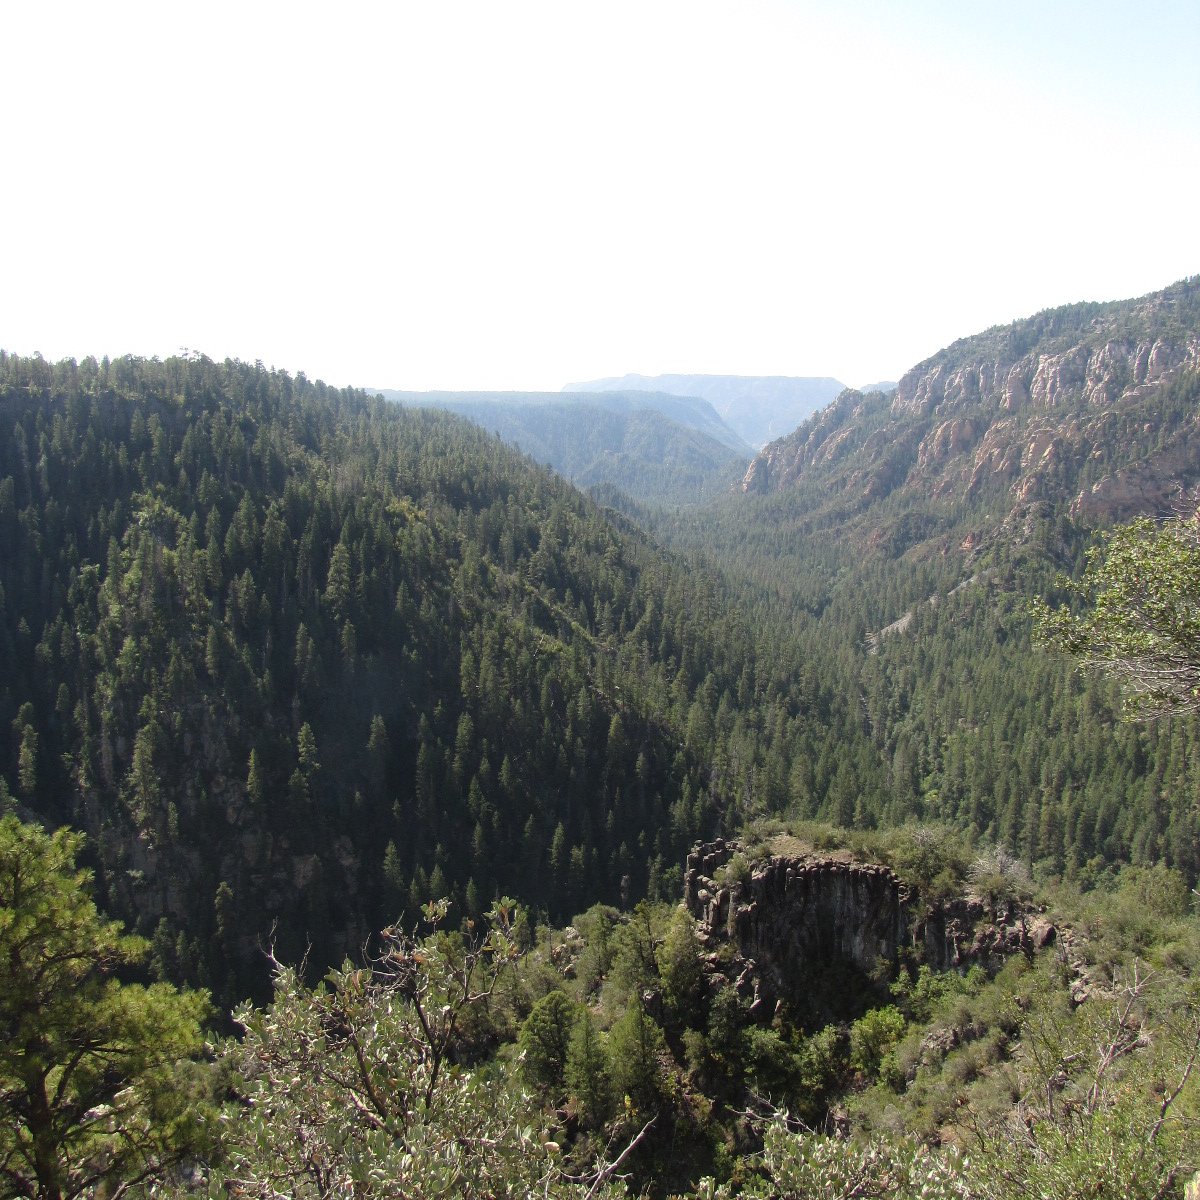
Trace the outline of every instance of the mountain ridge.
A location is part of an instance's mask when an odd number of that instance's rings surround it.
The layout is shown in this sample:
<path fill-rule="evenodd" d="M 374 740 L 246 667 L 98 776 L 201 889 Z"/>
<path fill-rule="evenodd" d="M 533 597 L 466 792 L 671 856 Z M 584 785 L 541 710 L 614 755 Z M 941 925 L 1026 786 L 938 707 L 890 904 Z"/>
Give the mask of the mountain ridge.
<path fill-rule="evenodd" d="M 435 390 L 372 389 L 370 394 L 378 394 L 389 400 L 412 405 L 439 407 L 454 411 L 485 406 L 547 408 L 575 404 L 605 408 L 611 412 L 630 413 L 640 411 L 654 411 L 679 424 L 704 433 L 738 453 L 752 454 L 752 447 L 723 421 L 714 407 L 705 398 L 644 389 L 627 389 L 588 394 L 586 401 L 581 394 L 539 391 Z"/>
<path fill-rule="evenodd" d="M 561 393 L 483 392 L 417 392 L 384 391 L 384 398 L 417 408 L 436 408 L 463 416 L 583 488 L 613 487 L 642 503 L 694 506 L 733 488 L 754 451 L 723 422 L 709 403 L 699 398 L 640 392 L 565 395 Z"/>
<path fill-rule="evenodd" d="M 658 891 L 698 829 L 710 827 L 732 789 L 714 776 L 708 742 L 716 696 L 701 698 L 689 737 L 693 693 L 706 682 L 724 692 L 756 669 L 748 636 L 727 625 L 704 582 L 555 475 L 456 415 L 403 407 L 243 363 L 193 359 L 47 362 L 0 355 L 0 727 L 0 808 L 11 794 L 26 813 L 87 830 L 103 903 L 154 942 L 165 973 L 209 986 L 225 1000 L 263 985 L 262 944 L 327 967 L 387 921 L 445 894 L 469 914 L 520 886 L 526 900 L 562 917 L 595 900 L 619 901 Z M 696 640 L 698 613 L 721 626 Z"/>
<path fill-rule="evenodd" d="M 790 435 L 767 446 L 750 465 L 740 487 L 744 493 L 813 488 L 851 504 L 860 527 L 873 507 L 892 495 L 950 517 L 952 510 L 981 516 L 989 503 L 1006 514 L 1022 504 L 1065 501 L 1073 517 L 1101 524 L 1164 508 L 1177 490 L 1200 481 L 1200 424 L 1192 403 L 1200 392 L 1200 278 L 1194 277 L 1130 301 L 1066 306 L 959 340 L 905 373 L 893 394 L 848 391 Z"/>
<path fill-rule="evenodd" d="M 623 376 L 564 385 L 563 392 L 603 392 L 636 389 L 664 390 L 673 394 L 697 396 L 709 400 L 721 417 L 751 445 L 759 446 L 793 429 L 812 413 L 834 398 L 845 386 L 832 377 L 744 376 L 709 374 L 670 374 L 655 376 L 628 374 Z"/>

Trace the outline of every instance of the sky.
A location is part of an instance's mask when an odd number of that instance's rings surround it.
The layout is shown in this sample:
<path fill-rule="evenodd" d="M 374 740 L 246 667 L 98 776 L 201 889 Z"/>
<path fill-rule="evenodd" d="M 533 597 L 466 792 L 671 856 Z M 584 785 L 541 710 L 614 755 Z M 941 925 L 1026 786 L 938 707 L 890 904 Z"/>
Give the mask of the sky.
<path fill-rule="evenodd" d="M 50 358 L 191 352 L 260 362 L 335 384 L 408 389 L 541 389 L 624 372 L 821 375 L 855 386 L 892 379 L 957 338 L 1063 303 L 1140 296 L 1200 270 L 1200 7 L 1192 0 L 1006 0 L 1004 4 L 930 0 L 545 0 L 394 0 L 390 3 L 30 3 L 0 10 L 1 218 L 0 349 Z"/>

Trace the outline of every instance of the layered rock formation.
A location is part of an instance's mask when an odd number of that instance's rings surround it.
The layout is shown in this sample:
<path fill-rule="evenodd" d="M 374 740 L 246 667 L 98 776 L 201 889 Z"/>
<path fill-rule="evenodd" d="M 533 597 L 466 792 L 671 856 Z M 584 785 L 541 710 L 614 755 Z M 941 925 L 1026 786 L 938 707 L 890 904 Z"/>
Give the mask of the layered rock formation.
<path fill-rule="evenodd" d="M 993 357 L 987 350 L 955 367 L 936 358 L 914 368 L 900 380 L 892 406 L 895 414 L 926 415 L 975 403 L 988 404 L 1009 413 L 1028 405 L 1045 410 L 1079 401 L 1091 407 L 1102 407 L 1140 389 L 1152 388 L 1182 368 L 1200 363 L 1200 343 L 1194 335 L 1174 343 L 1161 338 L 1108 340 L 1099 345 L 1079 344 L 1059 352 L 1047 353 L 1037 350 L 1015 359 L 1002 348 Z"/>

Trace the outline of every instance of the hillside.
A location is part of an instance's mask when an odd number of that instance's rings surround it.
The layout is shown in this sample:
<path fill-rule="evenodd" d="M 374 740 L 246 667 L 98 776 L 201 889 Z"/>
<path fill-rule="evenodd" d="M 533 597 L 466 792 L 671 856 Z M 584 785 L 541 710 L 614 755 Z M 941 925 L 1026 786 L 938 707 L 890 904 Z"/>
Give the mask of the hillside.
<path fill-rule="evenodd" d="M 384 391 L 385 398 L 413 406 L 440 408 L 464 416 L 583 488 L 605 486 L 618 489 L 640 502 L 655 504 L 696 504 L 732 490 L 753 453 L 704 400 L 651 393 L 623 392 L 586 397 L 547 393 L 420 393 Z"/>
<path fill-rule="evenodd" d="M 273 935 L 281 953 L 327 966 L 400 913 L 445 893 L 469 914 L 506 892 L 557 918 L 599 900 L 618 903 L 677 890 L 685 846 L 749 804 L 778 803 L 794 761 L 832 763 L 833 748 L 862 742 L 829 680 L 801 662 L 802 649 L 749 629 L 710 576 L 664 554 L 634 527 L 462 418 L 411 409 L 240 363 L 190 359 L 62 362 L 0 356 L 0 656 L 7 665 L 0 688 L 0 779 L 27 812 L 89 832 L 104 905 L 153 938 L 162 971 L 209 984 L 224 996 L 262 982 L 261 946 Z M 864 746 L 851 778 L 877 789 L 878 772 Z"/>
<path fill-rule="evenodd" d="M 150 939 L 149 974 L 212 989 L 221 1017 L 248 991 L 265 1003 L 235 1010 L 243 1036 L 200 1054 L 200 1034 L 148 1085 L 211 1117 L 212 1139 L 193 1153 L 209 1186 L 261 1194 L 436 1192 L 500 1195 L 647 1196 L 826 1195 L 840 1178 L 849 1194 L 1167 1196 L 1200 1161 L 1194 1130 L 1200 931 L 1189 900 L 1200 874 L 1200 724 L 1193 715 L 1140 726 L 1119 720 L 1116 688 L 1030 642 L 1029 601 L 1078 568 L 1098 521 L 1160 499 L 1173 466 L 1190 479 L 1197 357 L 1191 283 L 1129 305 L 1077 306 L 962 341 L 906 375 L 895 395 L 849 393 L 755 461 L 753 488 L 671 510 L 597 488 L 627 513 L 603 508 L 470 421 L 226 360 L 48 362 L 0 355 L 0 814 L 84 828 L 101 901 Z M 137 1091 L 110 1070 L 96 1104 L 65 1118 L 85 1125 Z M 45 904 L 23 895 L 0 913 L 10 952 L 29 912 L 53 929 Z M 41 838 L 3 819 L 0 855 Z M 44 1016 L 7 986 L 11 1026 Z M 121 985 L 83 955 L 82 976 L 114 997 Z M 65 863 L 60 895 L 81 885 Z"/>
<path fill-rule="evenodd" d="M 155 938 L 165 970 L 225 987 L 245 978 L 275 917 L 282 949 L 314 945 L 314 962 L 331 962 L 379 923 L 443 891 L 469 912 L 506 891 L 564 919 L 586 903 L 672 894 L 688 843 L 754 814 L 788 811 L 858 828 L 937 818 L 1014 848 L 1031 867 L 1076 878 L 1109 862 L 1170 863 L 1194 881 L 1200 870 L 1193 725 L 1120 726 L 1113 689 L 1030 647 L 1027 601 L 1079 566 L 1094 520 L 1165 502 L 1175 481 L 1195 480 L 1197 288 L 1191 281 L 1139 302 L 1066 308 L 962 341 L 906 375 L 895 395 L 850 393 L 755 460 L 752 489 L 670 516 L 635 510 L 683 559 L 467 422 L 240 364 L 187 359 L 52 364 L 4 356 L 0 441 L 0 650 L 10 667 L 0 688 L 0 776 L 27 811 L 89 831 L 105 904 Z"/>
<path fill-rule="evenodd" d="M 742 483 L 744 492 L 771 493 L 794 489 L 808 498 L 809 521 L 834 520 L 866 542 L 889 542 L 894 550 L 935 535 L 962 535 L 976 544 L 1040 505 L 1092 526 L 1166 509 L 1172 496 L 1200 479 L 1200 375 L 1200 280 L 1193 278 L 1151 295 L 1122 303 L 1070 305 L 959 341 L 906 373 L 893 394 L 848 392 L 792 434 L 766 447 L 750 466 Z M 902 509 L 907 532 L 895 529 Z"/>
<path fill-rule="evenodd" d="M 755 459 L 739 492 L 684 520 L 643 515 L 660 538 L 720 565 L 752 620 L 786 612 L 814 652 L 837 663 L 847 689 L 858 694 L 864 726 L 887 769 L 887 808 L 847 799 L 833 819 L 857 826 L 894 824 L 909 817 L 944 820 L 1015 852 L 1035 874 L 1086 881 L 1107 862 L 1170 863 L 1193 880 L 1200 871 L 1200 824 L 1190 802 L 1200 784 L 1199 733 L 1192 718 L 1136 727 L 1119 721 L 1120 697 L 1107 679 L 1079 674 L 1071 660 L 1033 646 L 1030 614 L 1034 598 L 1065 599 L 1058 579 L 1080 572 L 1086 552 L 1112 521 L 1168 511 L 1179 489 L 1200 481 L 1200 282 L 1189 280 L 1142 299 L 1112 304 L 1069 306 L 963 340 L 907 373 L 894 394 L 849 392 Z"/>
<path fill-rule="evenodd" d="M 725 423 L 750 445 L 758 447 L 789 432 L 842 391 L 844 386 L 832 378 L 771 376 L 691 375 L 675 374 L 650 377 L 633 374 L 621 377 L 565 385 L 564 392 L 607 392 L 633 389 L 663 391 L 682 396 L 700 397 L 710 402 Z"/>

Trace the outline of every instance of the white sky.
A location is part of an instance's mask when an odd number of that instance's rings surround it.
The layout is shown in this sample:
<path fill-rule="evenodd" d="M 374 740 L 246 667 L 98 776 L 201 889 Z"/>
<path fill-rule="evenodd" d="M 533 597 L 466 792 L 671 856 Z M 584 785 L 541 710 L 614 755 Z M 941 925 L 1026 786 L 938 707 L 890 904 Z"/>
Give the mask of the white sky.
<path fill-rule="evenodd" d="M 343 385 L 408 388 L 544 388 L 625 371 L 832 375 L 854 386 L 894 377 L 957 337 L 1064 302 L 1133 297 L 1200 271 L 1200 7 L 1195 1 L 973 0 L 658 0 L 336 3 L 86 3 L 16 0 L 0 9 L 0 222 L 0 348 L 45 356 L 170 355 L 182 347 L 263 362 Z"/>

